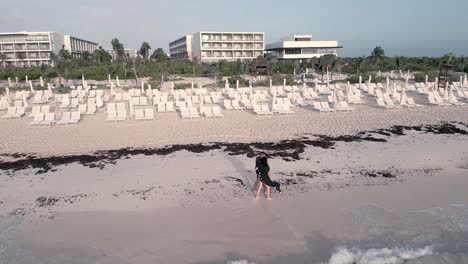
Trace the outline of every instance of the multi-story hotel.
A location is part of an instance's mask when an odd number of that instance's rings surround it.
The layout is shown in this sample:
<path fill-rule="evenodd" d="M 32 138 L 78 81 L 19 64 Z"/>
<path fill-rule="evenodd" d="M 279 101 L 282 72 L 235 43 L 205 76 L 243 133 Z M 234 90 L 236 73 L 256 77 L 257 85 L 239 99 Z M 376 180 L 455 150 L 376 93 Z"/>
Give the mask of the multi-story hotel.
<path fill-rule="evenodd" d="M 175 60 L 192 61 L 192 44 L 193 36 L 191 35 L 187 35 L 175 41 L 174 41 L 169 44 L 170 55 L 171 59 Z"/>
<path fill-rule="evenodd" d="M 0 66 L 6 66 L 27 67 L 45 65 L 52 65 L 53 63 L 50 57 L 50 53 L 58 54 L 61 49 L 69 51 L 73 58 L 80 58 L 81 54 L 86 51 L 92 53 L 98 48 L 98 44 L 93 42 L 81 39 L 60 33 L 52 32 L 15 32 L 11 33 L 0 33 Z"/>
<path fill-rule="evenodd" d="M 139 51 L 135 49 L 125 48 L 124 51 L 125 56 L 128 58 L 133 59 L 139 56 Z M 111 55 L 113 60 L 117 59 L 116 58 L 116 54 L 114 50 L 111 49 L 106 51 Z"/>
<path fill-rule="evenodd" d="M 338 45 L 338 41 L 313 41 L 311 35 L 293 35 L 295 36 L 287 37 L 282 39 L 278 42 L 266 45 L 266 52 L 276 56 L 278 59 L 287 60 L 301 60 L 306 59 L 317 58 L 328 54 L 337 55 L 337 49 L 342 48 L 342 47 Z"/>
<path fill-rule="evenodd" d="M 263 56 L 264 48 L 264 32 L 212 32 L 204 31 L 195 33 L 193 36 L 185 36 L 173 42 L 169 45 L 171 58 L 197 61 L 199 63 L 206 63 L 217 62 L 223 60 L 229 61 L 246 60 L 251 60 L 259 56 Z"/>

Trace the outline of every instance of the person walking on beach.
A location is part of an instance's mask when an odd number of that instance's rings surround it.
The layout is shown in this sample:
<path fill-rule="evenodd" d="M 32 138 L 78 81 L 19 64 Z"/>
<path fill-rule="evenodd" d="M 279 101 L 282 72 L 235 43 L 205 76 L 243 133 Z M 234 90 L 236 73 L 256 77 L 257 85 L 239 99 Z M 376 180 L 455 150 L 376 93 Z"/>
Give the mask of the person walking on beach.
<path fill-rule="evenodd" d="M 257 176 L 260 180 L 257 187 L 255 199 L 256 197 L 257 199 L 263 187 L 265 188 L 265 193 L 268 200 L 271 200 L 270 193 L 270 187 L 274 187 L 277 191 L 281 193 L 280 185 L 278 182 L 274 181 L 271 180 L 270 168 L 268 162 L 268 158 L 267 158 L 265 153 L 261 153 L 259 157 L 257 158 L 256 163 L 256 170 L 258 170 Z"/>

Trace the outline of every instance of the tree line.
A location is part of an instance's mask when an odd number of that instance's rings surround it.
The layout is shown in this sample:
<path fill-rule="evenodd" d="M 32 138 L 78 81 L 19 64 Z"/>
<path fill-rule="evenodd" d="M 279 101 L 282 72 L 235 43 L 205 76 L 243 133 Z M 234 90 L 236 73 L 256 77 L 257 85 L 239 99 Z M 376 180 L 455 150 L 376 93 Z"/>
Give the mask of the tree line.
<path fill-rule="evenodd" d="M 405 57 L 401 56 L 387 57 L 382 47 L 376 47 L 369 56 L 357 57 L 337 57 L 333 55 L 325 55 L 319 58 L 300 61 L 291 61 L 279 60 L 275 57 L 268 54 L 263 58 L 258 58 L 248 62 L 242 61 L 229 62 L 225 61 L 209 64 L 171 60 L 161 48 L 156 49 L 150 54 L 151 47 L 147 42 L 143 42 L 138 52 L 139 56 L 132 58 L 126 54 L 124 44 L 116 38 L 110 40 L 114 57 L 101 47 L 92 53 L 83 52 L 80 59 L 74 59 L 68 51 L 62 49 L 56 54 L 50 54 L 54 66 L 42 66 L 27 68 L 8 67 L 0 69 L 0 79 L 13 78 L 17 77 L 23 81 L 28 74 L 29 79 L 38 79 L 40 75 L 47 79 L 58 78 L 60 83 L 62 79 L 79 79 L 83 74 L 87 79 L 100 80 L 106 80 L 109 74 L 113 76 L 118 76 L 122 79 L 138 79 L 142 77 L 149 77 L 155 79 L 160 79 L 162 75 L 182 75 L 229 76 L 233 77 L 248 74 L 283 75 L 302 74 L 307 67 L 311 71 L 323 76 L 328 73 L 332 76 L 337 73 L 348 74 L 350 82 L 356 82 L 360 75 L 366 78 L 370 75 L 376 76 L 377 71 L 387 72 L 393 70 L 412 71 L 417 79 L 421 79 L 428 75 L 433 80 L 437 74 L 440 65 L 448 63 L 453 65 L 453 71 L 459 73 L 468 73 L 468 58 L 448 54 L 441 57 Z M 267 68 L 259 72 L 259 65 Z M 379 81 L 378 77 L 373 79 Z"/>

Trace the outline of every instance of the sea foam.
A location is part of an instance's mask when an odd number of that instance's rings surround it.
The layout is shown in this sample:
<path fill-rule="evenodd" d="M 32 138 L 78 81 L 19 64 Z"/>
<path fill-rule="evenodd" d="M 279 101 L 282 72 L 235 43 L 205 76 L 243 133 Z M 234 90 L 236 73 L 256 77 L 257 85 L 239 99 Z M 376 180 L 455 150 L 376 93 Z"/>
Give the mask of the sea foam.
<path fill-rule="evenodd" d="M 331 257 L 328 264 L 397 264 L 404 263 L 409 260 L 433 254 L 433 248 L 428 246 L 423 248 L 415 249 L 395 248 L 391 249 L 387 248 L 362 250 L 354 249 L 341 248 L 336 251 Z"/>

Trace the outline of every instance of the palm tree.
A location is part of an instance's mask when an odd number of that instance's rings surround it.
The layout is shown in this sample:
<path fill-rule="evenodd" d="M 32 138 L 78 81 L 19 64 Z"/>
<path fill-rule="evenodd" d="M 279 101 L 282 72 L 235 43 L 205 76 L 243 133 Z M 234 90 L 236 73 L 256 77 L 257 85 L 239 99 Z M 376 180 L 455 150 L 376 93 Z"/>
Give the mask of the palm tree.
<path fill-rule="evenodd" d="M 147 42 L 143 42 L 140 49 L 139 53 L 143 56 L 144 60 L 147 61 L 149 56 L 149 51 L 151 48 L 151 47 Z"/>
<path fill-rule="evenodd" d="M 123 59 L 123 58 L 125 54 L 124 49 L 124 45 L 116 38 L 115 38 L 111 40 L 112 49 L 113 49 L 115 55 L 115 59 L 118 60 Z"/>

